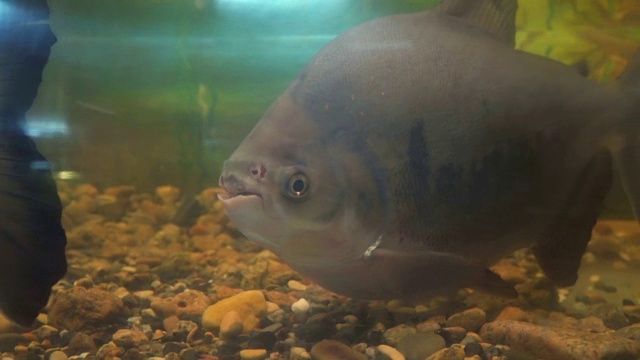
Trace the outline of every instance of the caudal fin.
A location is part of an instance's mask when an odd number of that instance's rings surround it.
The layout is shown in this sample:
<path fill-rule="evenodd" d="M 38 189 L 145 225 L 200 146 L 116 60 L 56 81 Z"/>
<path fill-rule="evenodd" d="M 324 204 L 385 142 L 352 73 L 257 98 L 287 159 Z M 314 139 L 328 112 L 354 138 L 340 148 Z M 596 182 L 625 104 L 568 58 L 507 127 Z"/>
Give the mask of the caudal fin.
<path fill-rule="evenodd" d="M 0 264 L 0 310 L 10 319 L 23 326 L 29 326 L 47 302 L 53 286 L 66 272 L 65 247 L 66 243 L 65 233 L 61 226 L 60 219 L 62 209 L 54 181 L 48 168 L 46 160 L 38 153 L 32 140 L 21 134 L 10 135 L 2 134 L 0 138 L 0 253 L 2 257 Z"/>
<path fill-rule="evenodd" d="M 24 133 L 21 125 L 35 97 L 41 81 L 42 70 L 48 59 L 50 48 L 56 40 L 48 24 L 48 9 L 46 0 L 0 0 L 0 7 L 0 311 L 10 319 L 22 325 L 29 326 L 47 302 L 53 285 L 63 276 L 66 270 L 65 248 L 66 238 L 60 222 L 61 206 L 54 181 L 45 159 L 36 149 L 35 145 Z"/>

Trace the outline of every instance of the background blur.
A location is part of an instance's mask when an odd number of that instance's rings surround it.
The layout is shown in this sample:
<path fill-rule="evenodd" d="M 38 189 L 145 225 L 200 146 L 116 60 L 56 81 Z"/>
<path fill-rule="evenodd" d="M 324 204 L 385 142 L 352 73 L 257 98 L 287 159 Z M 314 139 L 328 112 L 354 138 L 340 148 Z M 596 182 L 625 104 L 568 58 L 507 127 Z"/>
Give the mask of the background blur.
<path fill-rule="evenodd" d="M 165 184 L 180 186 L 187 194 L 215 184 L 222 164 L 276 98 L 316 52 L 339 33 L 369 19 L 395 13 L 418 11 L 433 6 L 436 0 L 189 0 L 49 0 L 52 27 L 59 40 L 53 50 L 36 103 L 28 115 L 30 133 L 36 140 L 40 149 L 53 164 L 58 178 L 94 183 L 99 186 L 132 185 L 143 191 Z M 594 80 L 609 82 L 620 73 L 640 43 L 640 3 L 636 0 L 520 0 L 517 43 L 519 48 L 584 68 Z M 617 187 L 608 206 L 608 216 L 627 217 L 630 213 L 622 191 Z"/>

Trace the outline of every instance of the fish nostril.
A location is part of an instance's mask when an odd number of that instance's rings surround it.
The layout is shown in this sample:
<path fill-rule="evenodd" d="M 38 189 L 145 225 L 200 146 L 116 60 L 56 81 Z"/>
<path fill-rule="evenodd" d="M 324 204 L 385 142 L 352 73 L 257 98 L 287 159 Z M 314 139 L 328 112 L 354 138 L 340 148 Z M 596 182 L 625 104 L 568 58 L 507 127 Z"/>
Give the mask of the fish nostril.
<path fill-rule="evenodd" d="M 265 177 L 266 171 L 265 167 L 262 165 L 257 165 L 255 164 L 250 166 L 249 171 L 253 179 L 261 179 Z"/>

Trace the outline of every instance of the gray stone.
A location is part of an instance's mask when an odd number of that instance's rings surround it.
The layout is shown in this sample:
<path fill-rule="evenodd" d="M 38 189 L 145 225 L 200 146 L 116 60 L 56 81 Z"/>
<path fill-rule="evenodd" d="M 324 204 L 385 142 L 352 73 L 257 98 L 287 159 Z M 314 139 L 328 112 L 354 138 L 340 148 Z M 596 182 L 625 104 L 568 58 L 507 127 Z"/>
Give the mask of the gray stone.
<path fill-rule="evenodd" d="M 406 360 L 405 356 L 396 349 L 390 346 L 382 344 L 377 347 L 377 352 L 374 358 L 376 360 Z"/>
<path fill-rule="evenodd" d="M 640 345 L 640 324 L 637 324 L 630 326 L 619 329 L 613 333 L 615 334 L 613 335 L 636 341 L 639 347 Z"/>
<path fill-rule="evenodd" d="M 477 332 L 480 328 L 487 320 L 486 313 L 482 309 L 478 308 L 472 308 L 459 313 L 454 314 L 447 319 L 446 324 L 447 327 L 451 327 L 458 326 L 472 332 Z"/>
<path fill-rule="evenodd" d="M 95 360 L 110 360 L 116 357 L 121 357 L 123 353 L 122 349 L 112 342 L 102 345 L 98 350 L 95 356 Z"/>
<path fill-rule="evenodd" d="M 49 356 L 48 360 L 67 360 L 68 358 L 68 357 L 63 351 L 57 350 L 50 353 Z"/>
<path fill-rule="evenodd" d="M 616 306 L 611 304 L 606 303 L 604 304 L 598 305 L 591 309 L 590 314 L 597 317 L 602 319 L 606 326 L 610 328 L 615 330 L 629 325 L 629 321 L 625 315 L 621 307 Z"/>
<path fill-rule="evenodd" d="M 405 356 L 407 360 L 423 360 L 441 349 L 445 348 L 445 340 L 440 336 L 432 332 L 425 333 L 418 333 L 407 336 L 401 339 L 397 345 L 397 349 Z"/>
<path fill-rule="evenodd" d="M 341 342 L 333 340 L 322 340 L 312 347 L 310 354 L 313 360 L 367 360 L 367 356 L 357 352 Z"/>
<path fill-rule="evenodd" d="M 417 331 L 415 327 L 410 326 L 403 324 L 390 328 L 385 331 L 383 335 L 383 340 L 385 344 L 396 347 L 399 342 L 405 337 L 411 335 L 416 334 Z"/>
<path fill-rule="evenodd" d="M 602 359 L 633 360 L 640 356 L 640 349 L 634 341 L 608 334 L 598 333 L 592 333 L 575 329 L 558 328 L 538 325 L 522 322 L 506 320 L 507 321 L 497 321 L 485 324 L 481 329 L 480 335 L 484 341 L 507 345 L 514 349 L 528 353 L 544 359 L 567 360 L 581 359 L 598 360 Z"/>
<path fill-rule="evenodd" d="M 112 337 L 112 341 L 118 346 L 122 347 L 126 349 L 143 345 L 149 341 L 145 334 L 139 330 L 129 329 L 121 329 L 115 332 Z"/>
<path fill-rule="evenodd" d="M 440 350 L 427 358 L 426 360 L 465 360 L 465 354 L 463 346 L 459 344 L 455 344 L 450 347 Z"/>

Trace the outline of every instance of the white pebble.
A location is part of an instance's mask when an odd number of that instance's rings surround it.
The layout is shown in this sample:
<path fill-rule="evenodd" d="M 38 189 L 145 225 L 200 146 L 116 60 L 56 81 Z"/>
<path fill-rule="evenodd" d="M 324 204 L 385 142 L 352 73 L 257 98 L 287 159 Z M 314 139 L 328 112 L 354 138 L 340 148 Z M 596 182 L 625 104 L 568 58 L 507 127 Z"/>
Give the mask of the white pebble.
<path fill-rule="evenodd" d="M 294 313 L 298 314 L 302 313 L 306 313 L 309 309 L 310 305 L 306 299 L 302 298 L 299 299 L 299 300 L 292 304 L 291 308 Z"/>

